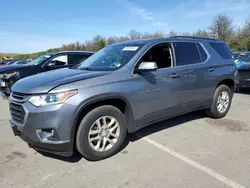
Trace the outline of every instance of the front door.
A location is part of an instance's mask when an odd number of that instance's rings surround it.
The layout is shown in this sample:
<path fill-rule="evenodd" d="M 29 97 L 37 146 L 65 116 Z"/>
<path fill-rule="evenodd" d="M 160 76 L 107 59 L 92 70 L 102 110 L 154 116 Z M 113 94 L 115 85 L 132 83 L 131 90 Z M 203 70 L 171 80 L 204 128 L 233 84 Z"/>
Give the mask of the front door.
<path fill-rule="evenodd" d="M 179 97 L 180 77 L 174 74 L 178 68 L 172 66 L 173 64 L 172 48 L 170 43 L 162 43 L 154 46 L 141 58 L 138 65 L 142 62 L 155 62 L 158 67 L 158 71 L 147 72 L 134 74 L 131 83 L 131 93 L 130 100 L 136 110 L 134 113 L 136 121 L 138 126 L 140 126 L 159 120 L 163 119 L 176 113 L 179 103 L 180 105 Z"/>
<path fill-rule="evenodd" d="M 42 66 L 44 67 L 43 71 L 55 70 L 56 69 L 65 68 L 69 67 L 68 59 L 68 55 L 64 54 L 59 54 L 61 55 L 58 55 L 52 58 L 47 62 L 46 63 L 46 64 Z"/>

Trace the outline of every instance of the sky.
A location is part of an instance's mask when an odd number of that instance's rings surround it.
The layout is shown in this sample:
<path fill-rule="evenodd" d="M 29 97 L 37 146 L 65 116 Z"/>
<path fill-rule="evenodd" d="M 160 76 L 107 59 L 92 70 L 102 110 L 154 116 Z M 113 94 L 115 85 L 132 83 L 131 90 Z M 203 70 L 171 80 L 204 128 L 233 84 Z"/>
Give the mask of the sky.
<path fill-rule="evenodd" d="M 140 32 L 146 32 L 163 31 L 165 34 L 172 30 L 179 32 L 193 32 L 199 29 L 204 29 L 208 28 L 212 21 L 213 17 L 221 13 L 228 15 L 233 19 L 235 25 L 241 26 L 250 15 L 250 0 L 2 0 L 0 4 L 1 5 L 0 16 L 0 53 L 31 53 L 46 50 L 50 48 L 60 47 L 62 44 L 66 44 L 77 41 L 84 42 L 91 39 L 98 34 L 105 36 L 120 36 L 128 34 L 130 30 L 134 29 Z"/>

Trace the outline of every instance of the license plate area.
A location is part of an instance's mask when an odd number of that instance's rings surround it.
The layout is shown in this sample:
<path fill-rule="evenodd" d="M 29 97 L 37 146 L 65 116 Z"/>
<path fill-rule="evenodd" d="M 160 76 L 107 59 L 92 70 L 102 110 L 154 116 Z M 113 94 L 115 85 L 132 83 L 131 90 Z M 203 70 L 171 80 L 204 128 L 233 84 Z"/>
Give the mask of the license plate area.
<path fill-rule="evenodd" d="M 1 87 L 6 87 L 6 83 L 2 81 L 1 84 L 0 82 Z"/>

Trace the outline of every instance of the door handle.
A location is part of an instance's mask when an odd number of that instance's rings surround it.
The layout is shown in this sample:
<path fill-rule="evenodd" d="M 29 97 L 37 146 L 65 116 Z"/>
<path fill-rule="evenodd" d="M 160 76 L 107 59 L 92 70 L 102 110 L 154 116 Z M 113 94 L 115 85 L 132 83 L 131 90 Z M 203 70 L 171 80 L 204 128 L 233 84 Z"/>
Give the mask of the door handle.
<path fill-rule="evenodd" d="M 173 72 L 170 76 L 171 78 L 175 78 L 180 77 L 180 74 L 174 73 Z"/>
<path fill-rule="evenodd" d="M 215 69 L 216 68 L 209 68 L 208 71 L 213 72 Z"/>

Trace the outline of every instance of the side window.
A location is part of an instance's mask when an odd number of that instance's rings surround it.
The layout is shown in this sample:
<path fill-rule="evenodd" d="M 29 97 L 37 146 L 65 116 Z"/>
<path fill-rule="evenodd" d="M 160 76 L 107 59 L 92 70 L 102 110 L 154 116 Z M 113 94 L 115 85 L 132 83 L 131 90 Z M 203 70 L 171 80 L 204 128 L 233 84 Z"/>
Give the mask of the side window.
<path fill-rule="evenodd" d="M 207 54 L 203 48 L 198 42 L 197 44 L 199 51 L 202 62 L 206 61 L 207 57 L 208 57 Z"/>
<path fill-rule="evenodd" d="M 60 66 L 67 65 L 68 64 L 67 55 L 58 55 L 60 56 L 56 56 L 56 57 L 51 59 L 48 65 L 49 66 Z"/>
<path fill-rule="evenodd" d="M 80 63 L 89 57 L 89 55 L 85 54 L 72 54 L 68 55 L 69 57 L 69 64 L 74 65 L 76 65 Z"/>
<path fill-rule="evenodd" d="M 250 62 L 250 54 L 248 54 L 245 60 L 246 62 Z"/>
<path fill-rule="evenodd" d="M 158 44 L 154 46 L 146 52 L 142 58 L 141 58 L 140 62 L 154 62 L 157 64 L 158 68 L 158 69 L 170 67 L 172 66 L 172 52 L 171 45 L 168 43 L 161 43 L 163 44 Z"/>
<path fill-rule="evenodd" d="M 197 44 L 192 42 L 175 42 L 174 44 L 176 59 L 176 66 L 179 66 L 192 64 L 201 63 L 201 59 L 197 46 Z"/>
<path fill-rule="evenodd" d="M 232 54 L 230 49 L 229 48 L 225 43 L 217 42 L 211 42 L 209 43 L 212 48 L 224 59 L 233 59 L 233 54 Z"/>

